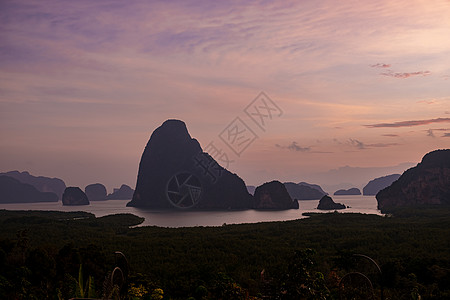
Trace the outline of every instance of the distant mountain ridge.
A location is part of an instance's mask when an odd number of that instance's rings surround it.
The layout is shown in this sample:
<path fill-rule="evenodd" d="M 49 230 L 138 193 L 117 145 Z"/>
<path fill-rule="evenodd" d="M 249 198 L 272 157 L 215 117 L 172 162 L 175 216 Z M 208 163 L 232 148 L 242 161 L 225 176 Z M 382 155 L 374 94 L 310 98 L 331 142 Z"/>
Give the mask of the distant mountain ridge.
<path fill-rule="evenodd" d="M 389 186 L 401 176 L 400 174 L 392 174 L 390 175 L 384 176 L 376 178 L 368 182 L 366 186 L 364 186 L 363 191 L 363 195 L 375 195 L 381 190 Z"/>
<path fill-rule="evenodd" d="M 0 173 L 0 174 L 14 178 L 19 181 L 23 183 L 29 184 L 35 187 L 38 191 L 43 192 L 51 192 L 55 193 L 58 197 L 58 199 L 62 199 L 62 195 L 66 187 L 64 181 L 58 178 L 53 178 L 41 176 L 34 176 L 30 174 L 30 173 L 26 171 L 22 172 L 16 171 L 8 171 L 10 172 Z"/>
<path fill-rule="evenodd" d="M 361 195 L 361 191 L 357 188 L 352 188 L 348 189 L 342 189 L 338 190 L 333 194 L 336 195 Z"/>
<path fill-rule="evenodd" d="M 303 200 L 317 200 L 322 198 L 322 197 L 327 194 L 322 190 L 320 186 L 316 185 L 312 185 L 304 182 L 302 182 L 298 184 L 291 182 L 285 182 L 284 184 L 288 192 L 292 199 Z"/>
<path fill-rule="evenodd" d="M 55 193 L 49 192 L 42 192 L 38 190 L 33 186 L 31 184 L 23 183 L 16 179 L 8 176 L 0 175 L 0 203 L 24 203 L 47 202 L 58 202 L 58 197 Z"/>

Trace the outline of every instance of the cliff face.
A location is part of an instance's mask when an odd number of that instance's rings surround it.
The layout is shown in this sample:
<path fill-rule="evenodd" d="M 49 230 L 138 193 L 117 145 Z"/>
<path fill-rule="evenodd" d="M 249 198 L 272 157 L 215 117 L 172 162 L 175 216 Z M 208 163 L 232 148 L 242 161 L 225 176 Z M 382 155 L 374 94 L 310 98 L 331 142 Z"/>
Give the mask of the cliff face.
<path fill-rule="evenodd" d="M 424 205 L 433 204 L 445 204 L 450 205 L 450 148 L 443 150 L 437 150 L 426 154 L 418 165 L 404 172 L 397 181 L 393 182 L 392 185 L 378 192 L 376 196 L 378 203 L 378 208 L 383 211 L 391 207 Z"/>
<path fill-rule="evenodd" d="M 363 195 L 375 195 L 381 190 L 389 186 L 401 176 L 400 174 L 392 174 L 385 176 L 376 178 L 368 182 L 368 183 L 363 189 Z"/>
<path fill-rule="evenodd" d="M 298 210 L 299 206 L 297 201 L 292 199 L 287 190 L 285 186 L 281 182 L 277 181 L 272 181 L 257 187 L 254 194 L 254 209 L 290 209 L 294 208 Z"/>
<path fill-rule="evenodd" d="M 244 209 L 251 208 L 252 202 L 252 196 L 248 193 L 243 180 L 236 175 L 221 167 L 211 156 L 203 152 L 198 142 L 190 136 L 184 122 L 177 120 L 168 120 L 153 132 L 141 157 L 135 192 L 132 199 L 126 206 L 171 209 Z"/>
<path fill-rule="evenodd" d="M 0 173 L 0 175 L 3 175 L 11 177 L 23 183 L 33 185 L 39 192 L 50 192 L 56 194 L 58 197 L 58 199 L 61 199 L 66 186 L 63 180 L 56 178 L 52 178 L 41 176 L 34 176 L 27 172 L 10 171 L 5 173 Z"/>

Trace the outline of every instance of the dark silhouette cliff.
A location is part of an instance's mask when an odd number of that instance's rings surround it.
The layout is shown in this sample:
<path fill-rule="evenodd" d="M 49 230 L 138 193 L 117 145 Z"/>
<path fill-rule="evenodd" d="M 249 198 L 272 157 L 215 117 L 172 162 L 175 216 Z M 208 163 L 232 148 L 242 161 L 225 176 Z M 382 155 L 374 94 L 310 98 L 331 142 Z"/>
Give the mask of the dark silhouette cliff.
<path fill-rule="evenodd" d="M 322 210 L 333 210 L 344 209 L 347 207 L 343 204 L 334 202 L 332 198 L 330 196 L 326 195 L 320 199 L 317 209 Z"/>
<path fill-rule="evenodd" d="M 437 150 L 426 154 L 418 165 L 405 171 L 399 178 L 389 186 L 379 192 L 376 196 L 378 203 L 378 208 L 382 211 L 387 211 L 391 208 L 406 206 L 437 205 L 450 205 L 450 148 L 443 150 Z"/>
<path fill-rule="evenodd" d="M 66 187 L 66 186 L 63 180 L 56 178 L 52 178 L 41 176 L 34 176 L 27 172 L 12 171 L 4 173 L 0 173 L 0 175 L 3 175 L 11 177 L 23 183 L 29 184 L 35 187 L 38 191 L 45 192 L 50 192 L 55 193 L 58 197 L 58 199 L 62 199 L 62 195 Z"/>
<path fill-rule="evenodd" d="M 184 122 L 177 120 L 167 120 L 153 132 L 146 146 L 141 158 L 135 191 L 132 199 L 126 206 L 170 209 L 246 209 L 252 207 L 252 197 L 248 192 L 243 180 L 236 175 L 221 167 L 213 158 L 203 151 L 196 139 L 191 138 Z"/>
<path fill-rule="evenodd" d="M 114 189 L 113 193 L 109 194 L 107 197 L 108 200 L 127 200 L 132 199 L 134 192 L 134 190 L 130 187 L 127 185 L 123 184 L 119 189 Z"/>
<path fill-rule="evenodd" d="M 278 181 L 271 181 L 257 187 L 254 194 L 254 209 L 274 209 L 276 210 L 281 209 L 298 209 L 299 205 L 297 200 L 293 200 L 289 194 L 284 184 Z"/>
<path fill-rule="evenodd" d="M 89 200 L 90 201 L 99 201 L 106 200 L 107 195 L 107 191 L 105 186 L 104 185 L 99 183 L 94 183 L 96 184 L 91 184 L 85 187 L 85 193 Z"/>
<path fill-rule="evenodd" d="M 58 197 L 55 193 L 49 192 L 41 192 L 33 186 L 29 184 L 23 183 L 16 179 L 12 177 L 6 176 L 0 176 L 0 203 L 23 203 L 46 202 L 58 202 Z"/>
<path fill-rule="evenodd" d="M 85 193 L 78 187 L 67 187 L 64 192 L 63 195 L 62 200 L 62 204 L 66 206 L 88 205 L 90 204 L 88 199 Z"/>
<path fill-rule="evenodd" d="M 400 174 L 392 174 L 385 176 L 376 178 L 368 182 L 368 183 L 363 189 L 363 195 L 375 195 L 381 190 L 389 186 L 401 176 Z"/>
<path fill-rule="evenodd" d="M 352 188 L 348 189 L 342 189 L 338 190 L 333 194 L 336 195 L 361 195 L 361 191 L 357 188 Z"/>
<path fill-rule="evenodd" d="M 315 200 L 319 199 L 325 195 L 327 194 L 318 186 L 318 188 L 315 188 L 308 184 L 304 183 L 303 182 L 298 184 L 291 182 L 285 182 L 284 184 L 291 198 L 299 200 Z"/>

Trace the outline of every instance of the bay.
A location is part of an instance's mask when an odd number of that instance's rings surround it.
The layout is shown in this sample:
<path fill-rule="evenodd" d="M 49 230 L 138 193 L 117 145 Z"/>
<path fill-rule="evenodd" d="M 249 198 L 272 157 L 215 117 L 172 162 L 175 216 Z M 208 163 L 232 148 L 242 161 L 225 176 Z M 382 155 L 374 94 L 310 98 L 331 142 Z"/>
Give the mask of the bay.
<path fill-rule="evenodd" d="M 317 210 L 318 200 L 299 201 L 300 209 L 296 209 L 276 211 L 249 210 L 237 211 L 173 211 L 126 207 L 126 204 L 131 200 L 108 200 L 106 201 L 91 201 L 90 205 L 82 206 L 63 206 L 61 202 L 22 203 L 18 204 L 0 204 L 0 209 L 13 210 L 33 210 L 56 211 L 83 211 L 92 213 L 97 217 L 114 214 L 123 213 L 130 213 L 146 219 L 140 226 L 179 227 L 210 226 L 219 226 L 227 224 L 257 223 L 261 222 L 284 221 L 307 218 L 301 214 L 306 212 L 321 213 L 331 212 L 325 211 Z M 332 196 L 333 200 L 351 207 L 338 211 L 341 213 L 354 213 L 373 214 L 382 215 L 377 208 L 377 202 L 374 196 L 353 196 Z"/>

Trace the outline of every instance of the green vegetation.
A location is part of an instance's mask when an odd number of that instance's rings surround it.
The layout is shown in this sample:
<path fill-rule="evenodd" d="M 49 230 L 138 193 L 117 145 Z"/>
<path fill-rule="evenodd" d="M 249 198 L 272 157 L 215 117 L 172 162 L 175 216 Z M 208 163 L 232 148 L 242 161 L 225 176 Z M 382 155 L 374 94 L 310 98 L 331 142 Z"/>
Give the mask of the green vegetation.
<path fill-rule="evenodd" d="M 92 214 L 80 212 L 73 213 L 33 211 L 0 211 L 0 293 L 3 299 L 66 299 L 77 296 L 95 295 L 100 298 L 106 293 L 114 299 L 262 299 L 266 295 L 273 299 L 339 299 L 339 293 L 371 293 L 372 285 L 375 299 L 379 299 L 383 288 L 384 299 L 427 299 L 450 299 L 450 207 L 394 210 L 389 217 L 371 215 L 334 213 L 313 215 L 309 218 L 294 221 L 187 228 L 134 227 L 142 222 L 141 218 L 127 214 L 95 218 Z M 113 272 L 117 266 L 124 275 L 125 281 L 120 287 L 116 282 Z M 369 260 L 352 254 L 363 254 L 375 260 L 381 268 L 382 276 Z M 115 250 L 124 253 L 129 264 L 118 261 Z M 359 288 L 351 292 L 351 282 Z"/>

